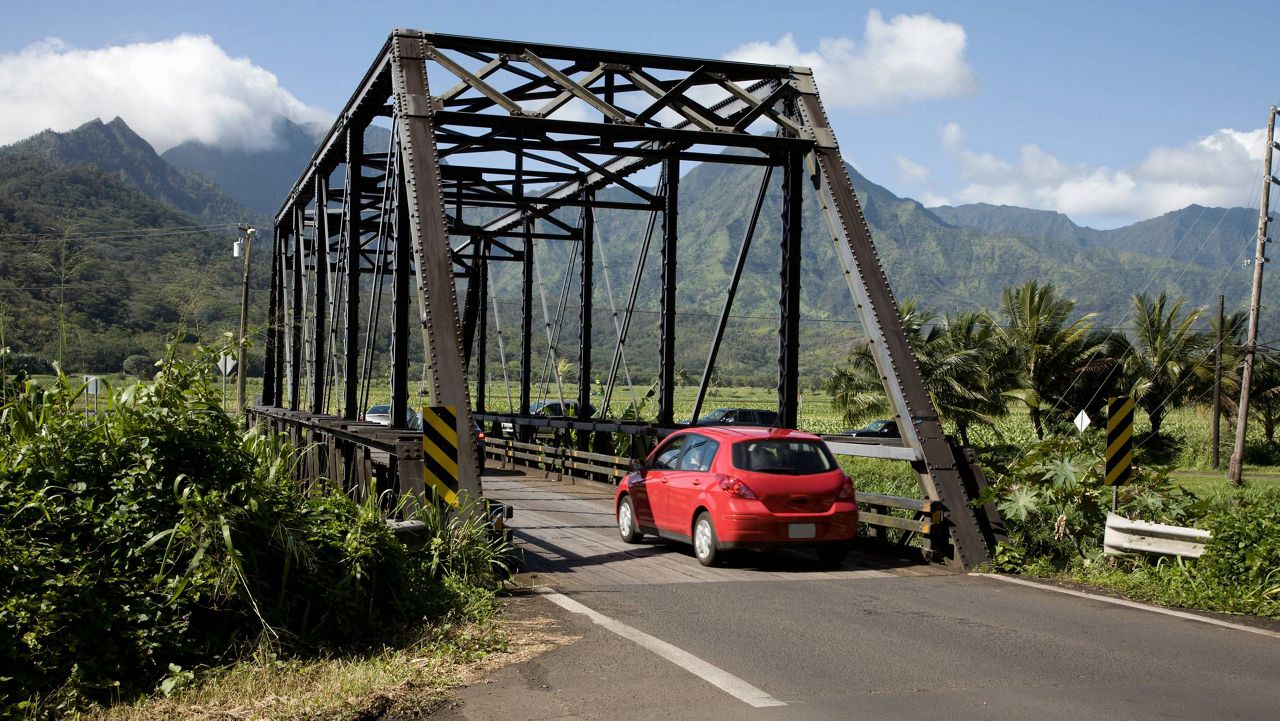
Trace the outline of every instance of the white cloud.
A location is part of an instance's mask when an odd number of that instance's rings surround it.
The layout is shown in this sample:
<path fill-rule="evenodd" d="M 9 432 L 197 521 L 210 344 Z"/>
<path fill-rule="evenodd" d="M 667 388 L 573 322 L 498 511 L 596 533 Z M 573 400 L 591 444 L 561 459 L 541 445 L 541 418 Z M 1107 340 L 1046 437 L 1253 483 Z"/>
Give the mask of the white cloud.
<path fill-rule="evenodd" d="M 820 40 L 816 51 L 802 51 L 789 32 L 776 42 L 758 41 L 745 44 L 728 53 L 726 59 L 750 62 L 807 66 L 813 69 L 819 88 L 827 105 L 862 109 L 890 107 L 905 102 L 968 95 L 975 87 L 974 73 L 965 59 L 966 33 L 961 25 L 940 20 L 929 14 L 895 16 L 886 22 L 879 11 L 872 9 L 868 14 L 865 32 L 860 45 L 847 37 Z"/>
<path fill-rule="evenodd" d="M 189 139 L 225 147 L 263 148 L 273 144 L 272 121 L 281 115 L 297 122 L 329 122 L 333 115 L 305 104 L 280 86 L 275 75 L 244 58 L 232 58 L 208 36 L 183 34 L 169 40 L 145 42 L 88 50 L 73 47 L 57 39 L 46 39 L 0 59 L 0 144 L 11 143 L 45 129 L 68 130 L 96 117 L 121 117 L 160 152 Z"/>
<path fill-rule="evenodd" d="M 1228 208 L 1248 203 L 1255 191 L 1264 145 L 1264 132 L 1221 129 L 1177 148 L 1155 147 L 1135 167 L 1118 169 L 1064 162 L 1035 144 L 1022 145 L 1017 161 L 1008 161 L 967 148 L 959 125 L 950 122 L 940 130 L 941 145 L 958 163 L 965 186 L 952 196 L 957 203 L 985 202 L 1059 211 L 1071 216 L 1126 222 L 1152 217 L 1193 204 Z"/>
<path fill-rule="evenodd" d="M 927 179 L 930 174 L 929 168 L 914 162 L 904 156 L 896 155 L 895 160 L 898 172 L 898 178 L 899 182 L 909 185 L 917 184 Z"/>

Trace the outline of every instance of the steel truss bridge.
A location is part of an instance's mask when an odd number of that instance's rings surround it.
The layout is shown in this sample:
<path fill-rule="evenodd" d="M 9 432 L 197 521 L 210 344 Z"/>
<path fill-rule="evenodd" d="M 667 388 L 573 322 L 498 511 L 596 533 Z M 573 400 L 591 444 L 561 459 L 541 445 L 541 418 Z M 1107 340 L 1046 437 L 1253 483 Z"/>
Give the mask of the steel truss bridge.
<path fill-rule="evenodd" d="M 780 174 L 783 198 L 777 353 L 777 409 L 782 427 L 797 425 L 803 184 L 815 187 L 837 256 L 902 432 L 900 445 L 831 442 L 836 453 L 895 458 L 913 465 L 924 499 L 942 503 L 956 562 L 968 568 L 986 561 L 1000 518 L 993 508 L 973 508 L 981 483 L 973 458 L 946 438 L 903 332 L 895 302 L 809 69 L 453 36 L 400 29 L 393 31 L 274 218 L 263 400 L 250 414 L 309 448 L 305 473 L 360 491 L 374 484 L 408 493 L 424 492 L 422 434 L 408 430 L 412 384 L 421 381 L 422 405 L 456 409 L 457 491 L 481 494 L 470 423 L 475 419 L 500 434 L 505 427 L 527 442 L 549 420 L 529 414 L 533 383 L 534 278 L 547 243 L 569 241 L 578 273 L 579 378 L 609 369 L 600 415 L 592 417 L 591 383 L 578 384 L 575 416 L 555 420 L 579 451 L 610 451 L 614 433 L 651 441 L 673 429 L 681 171 L 693 163 L 735 163 L 765 169 L 710 348 L 693 417 L 699 414 L 771 177 Z M 656 419 L 653 423 L 606 417 L 620 370 L 626 368 L 626 341 L 646 258 L 655 240 L 661 260 Z M 598 240 L 594 212 L 603 208 L 647 214 L 648 224 L 624 309 L 613 308 L 616 343 L 609 357 L 597 358 L 591 343 Z M 490 413 L 487 364 L 495 263 L 519 264 L 521 281 L 518 408 L 515 413 Z M 362 421 L 371 383 L 387 381 L 374 356 L 390 350 L 390 428 Z M 372 125 L 391 129 L 387 147 L 365 147 Z M 414 369 L 409 348 L 419 333 L 422 362 Z M 646 186 L 635 176 L 645 171 L 658 182 Z M 385 285 L 391 285 L 389 308 L 383 307 Z"/>

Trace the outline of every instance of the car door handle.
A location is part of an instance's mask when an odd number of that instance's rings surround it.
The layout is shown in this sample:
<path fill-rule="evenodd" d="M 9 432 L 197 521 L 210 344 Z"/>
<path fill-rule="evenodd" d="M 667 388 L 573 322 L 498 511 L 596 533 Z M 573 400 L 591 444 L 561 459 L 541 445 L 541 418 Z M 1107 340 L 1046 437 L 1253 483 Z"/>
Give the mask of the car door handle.
<path fill-rule="evenodd" d="M 696 486 L 697 486 L 701 485 L 702 481 L 698 480 L 693 480 L 692 482 L 691 480 L 691 485 Z"/>

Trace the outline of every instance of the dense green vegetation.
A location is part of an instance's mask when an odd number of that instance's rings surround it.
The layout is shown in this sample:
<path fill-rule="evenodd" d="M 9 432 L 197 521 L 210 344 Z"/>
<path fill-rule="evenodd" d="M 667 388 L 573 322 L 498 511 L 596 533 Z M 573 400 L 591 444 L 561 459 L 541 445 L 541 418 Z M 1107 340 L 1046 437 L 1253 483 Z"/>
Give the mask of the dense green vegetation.
<path fill-rule="evenodd" d="M 127 169 L 108 170 L 93 162 L 73 162 L 70 150 L 51 151 L 44 146 L 59 146 L 43 135 L 0 152 L 0 346 L 39 357 L 46 366 L 58 361 L 67 372 L 117 372 L 129 355 L 160 356 L 168 336 L 181 325 L 201 334 L 229 329 L 238 317 L 239 265 L 230 257 L 231 217 L 218 222 L 185 214 L 169 200 L 182 188 L 194 196 L 211 189 L 206 185 L 181 186 L 184 175 L 150 189 L 171 194 L 153 198 L 131 182 L 132 173 L 155 179 L 154 170 L 141 161 Z M 151 151 L 139 138 L 142 147 L 121 146 L 117 152 L 127 160 Z M 74 147 L 98 147 L 100 157 L 106 150 L 85 140 Z M 82 139 L 83 129 L 58 137 Z M 115 135 L 105 134 L 119 144 L 125 142 Z M 223 209 L 214 198 L 211 209 Z"/>
<path fill-rule="evenodd" d="M 1104 433 L 1093 429 L 1086 434 L 1057 435 L 1015 452 L 986 454 L 983 461 L 998 468 L 991 491 L 1006 522 L 1010 537 L 998 546 L 993 565 L 1000 571 L 1065 578 L 1112 588 L 1142 600 L 1216 611 L 1280 617 L 1280 485 L 1263 484 L 1243 489 L 1224 489 L 1199 497 L 1169 482 L 1165 467 L 1138 465 L 1133 481 L 1114 491 L 1116 513 L 1129 518 L 1205 529 L 1214 534 L 1203 557 L 1193 560 L 1144 556 L 1103 556 L 1102 541 L 1107 512 L 1112 508 L 1113 491 L 1102 480 Z"/>
<path fill-rule="evenodd" d="M 466 514 L 447 516 L 428 506 L 415 515 L 428 526 L 425 545 L 410 550 L 389 531 L 376 495 L 360 503 L 328 487 L 300 488 L 295 479 L 296 452 L 278 439 L 243 431 L 223 409 L 207 373 L 209 357 L 186 361 L 170 354 L 154 382 L 114 388 L 98 414 L 81 412 L 82 387 L 62 377 L 46 388 L 30 382 L 0 410 L 0 668 L 0 713 L 41 716 L 187 684 L 199 668 L 223 664 L 264 643 L 286 653 L 333 652 L 370 643 L 413 626 L 487 614 L 498 582 L 503 545 L 491 540 L 483 523 Z"/>
<path fill-rule="evenodd" d="M 900 314 L 929 393 L 941 417 L 969 444 L 972 426 L 998 432 L 998 419 L 1019 405 L 1025 407 L 1035 438 L 1000 437 L 977 444 L 993 482 L 988 500 L 996 501 L 1010 533 L 997 550 L 995 564 L 1000 570 L 1038 574 L 1059 573 L 1128 590 L 1158 601 L 1223 611 L 1280 615 L 1280 520 L 1280 489 L 1235 489 L 1201 498 L 1169 482 L 1167 470 L 1185 460 L 1194 447 L 1178 433 L 1166 435 L 1165 419 L 1185 406 L 1209 403 L 1216 343 L 1213 335 L 1194 329 L 1200 312 L 1165 296 L 1133 295 L 1131 333 L 1096 331 L 1091 314 L 1073 318 L 1074 303 L 1058 296 L 1054 286 L 1030 282 L 1004 291 L 998 316 L 988 312 L 951 314 L 939 320 L 910 300 L 900 305 Z M 1101 545 L 1107 512 L 1113 507 L 1129 518 L 1205 528 L 1215 534 L 1203 559 L 1193 562 L 1150 561 L 1144 558 L 1103 559 Z M 1080 408 L 1099 418 L 1101 404 L 1110 395 L 1132 396 L 1146 417 L 1147 433 L 1138 437 L 1136 478 L 1113 494 L 1103 483 L 1105 435 L 1095 427 L 1081 433 L 1067 423 Z M 855 350 L 848 367 L 837 371 L 827 384 L 835 405 L 849 423 L 869 413 L 885 413 L 887 406 L 870 350 L 864 346 Z M 1274 458 L 1275 357 L 1263 353 L 1251 414 L 1263 420 L 1265 442 L 1253 450 Z M 1239 317 L 1224 326 L 1224 375 L 1228 389 L 1238 391 L 1242 361 Z M 1223 403 L 1229 417 L 1236 406 Z"/>

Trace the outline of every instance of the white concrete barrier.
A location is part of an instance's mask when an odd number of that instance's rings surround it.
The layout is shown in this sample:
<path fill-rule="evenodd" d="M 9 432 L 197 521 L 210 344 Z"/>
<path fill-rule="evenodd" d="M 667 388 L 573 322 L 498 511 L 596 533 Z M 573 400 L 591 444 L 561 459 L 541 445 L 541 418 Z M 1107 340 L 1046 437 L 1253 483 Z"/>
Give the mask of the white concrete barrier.
<path fill-rule="evenodd" d="M 1204 553 L 1205 545 L 1212 537 L 1210 531 L 1127 519 L 1114 513 L 1108 513 L 1104 538 L 1104 552 L 1109 555 L 1118 555 L 1126 553 L 1149 553 L 1197 558 Z"/>

